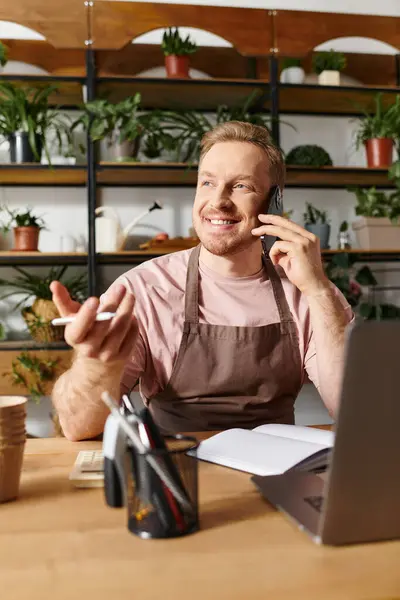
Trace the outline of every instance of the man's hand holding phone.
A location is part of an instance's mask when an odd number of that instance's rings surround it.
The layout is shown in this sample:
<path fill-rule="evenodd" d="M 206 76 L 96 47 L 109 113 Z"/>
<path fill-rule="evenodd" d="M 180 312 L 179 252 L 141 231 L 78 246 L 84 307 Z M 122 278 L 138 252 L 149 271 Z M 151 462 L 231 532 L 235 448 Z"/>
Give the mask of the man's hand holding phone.
<path fill-rule="evenodd" d="M 274 236 L 280 239 L 272 245 L 269 255 L 274 265 L 278 265 L 283 268 L 288 278 L 303 294 L 308 295 L 318 294 L 329 287 L 329 281 L 325 274 L 322 263 L 319 238 L 298 225 L 281 216 L 270 214 L 259 214 L 259 220 L 264 224 L 252 231 L 254 236 Z"/>
<path fill-rule="evenodd" d="M 54 281 L 50 286 L 53 296 L 53 300 L 59 312 L 62 317 L 75 316 L 74 321 L 68 324 L 65 329 L 65 339 L 68 344 L 75 349 L 78 357 L 95 358 L 104 363 L 119 361 L 126 361 L 131 355 L 136 341 L 138 330 L 137 322 L 133 314 L 135 299 L 133 295 L 121 284 L 116 285 L 110 290 L 101 306 L 102 311 L 116 312 L 116 314 L 110 321 L 96 322 L 96 315 L 100 308 L 100 302 L 98 298 L 90 298 L 82 304 L 72 300 L 67 289 L 60 282 Z"/>

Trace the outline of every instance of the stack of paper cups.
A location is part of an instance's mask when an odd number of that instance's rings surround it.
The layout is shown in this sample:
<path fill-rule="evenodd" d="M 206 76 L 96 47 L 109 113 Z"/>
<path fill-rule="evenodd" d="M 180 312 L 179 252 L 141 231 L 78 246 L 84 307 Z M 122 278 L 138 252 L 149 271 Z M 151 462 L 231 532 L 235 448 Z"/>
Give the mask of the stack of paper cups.
<path fill-rule="evenodd" d="M 26 418 L 26 398 L 17 396 L 0 396 L 0 502 L 4 502 L 12 500 L 18 497 L 20 480 L 26 436 L 25 426 Z"/>

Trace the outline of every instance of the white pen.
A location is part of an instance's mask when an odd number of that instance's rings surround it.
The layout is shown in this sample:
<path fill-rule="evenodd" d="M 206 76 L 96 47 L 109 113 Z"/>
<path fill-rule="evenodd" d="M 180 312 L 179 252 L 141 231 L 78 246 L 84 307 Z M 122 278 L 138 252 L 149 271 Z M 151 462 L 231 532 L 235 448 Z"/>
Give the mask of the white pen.
<path fill-rule="evenodd" d="M 121 414 L 118 406 L 109 393 L 105 391 L 101 394 L 101 398 L 118 422 L 121 426 L 123 430 L 131 441 L 133 445 L 140 454 L 146 454 L 146 459 L 165 485 L 171 492 L 181 505 L 185 507 L 188 512 L 193 513 L 193 508 L 190 502 L 177 487 L 170 475 L 159 463 L 155 456 L 147 453 L 147 449 L 136 431 L 131 426 L 125 417 Z"/>
<path fill-rule="evenodd" d="M 52 325 L 57 326 L 65 325 L 71 323 L 75 320 L 75 316 L 70 316 L 72 317 L 62 317 L 53 319 L 51 322 Z M 96 316 L 96 321 L 104 321 L 111 320 L 115 315 L 116 317 L 116 313 L 110 312 L 99 312 Z"/>

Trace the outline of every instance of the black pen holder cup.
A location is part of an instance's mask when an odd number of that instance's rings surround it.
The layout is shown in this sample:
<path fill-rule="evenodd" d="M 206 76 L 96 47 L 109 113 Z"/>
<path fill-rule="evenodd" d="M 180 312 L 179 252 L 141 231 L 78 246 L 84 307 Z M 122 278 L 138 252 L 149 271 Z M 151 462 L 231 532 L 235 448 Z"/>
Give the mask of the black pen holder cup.
<path fill-rule="evenodd" d="M 128 460 L 126 477 L 127 487 L 128 529 L 133 533 L 145 539 L 169 538 L 183 536 L 197 531 L 199 527 L 198 506 L 198 461 L 196 456 L 198 445 L 196 438 L 182 435 L 165 437 L 166 450 L 152 449 L 143 454 L 139 454 L 134 448 L 130 448 L 127 456 Z M 151 463 L 151 459 L 156 462 L 160 469 L 169 475 L 169 483 L 173 482 L 173 485 L 166 485 Z"/>

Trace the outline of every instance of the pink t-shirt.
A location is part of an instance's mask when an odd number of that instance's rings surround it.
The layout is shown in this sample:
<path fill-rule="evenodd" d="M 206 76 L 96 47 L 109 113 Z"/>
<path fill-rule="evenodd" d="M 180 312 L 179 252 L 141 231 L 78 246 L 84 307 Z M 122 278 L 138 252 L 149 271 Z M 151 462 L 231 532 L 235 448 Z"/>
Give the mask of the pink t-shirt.
<path fill-rule="evenodd" d="M 124 284 L 136 297 L 135 312 L 139 326 L 139 336 L 131 358 L 127 363 L 122 383 L 123 390 L 127 391 L 132 388 L 140 376 L 144 393 L 150 398 L 165 388 L 171 376 L 174 363 L 177 357 L 183 331 L 186 276 L 189 257 L 192 249 L 169 254 L 146 262 L 132 269 L 116 280 L 112 287 L 117 283 Z M 279 316 L 271 284 L 264 269 L 253 275 L 241 278 L 221 276 L 199 261 L 199 322 L 218 325 L 257 327 L 278 322 Z M 290 309 L 299 332 L 300 352 L 303 365 L 302 378 L 306 375 L 319 388 L 315 350 L 307 300 L 295 286 L 289 282 L 281 269 L 280 272 L 284 290 Z M 350 321 L 352 317 L 352 309 L 337 288 L 333 287 L 342 301 Z"/>

